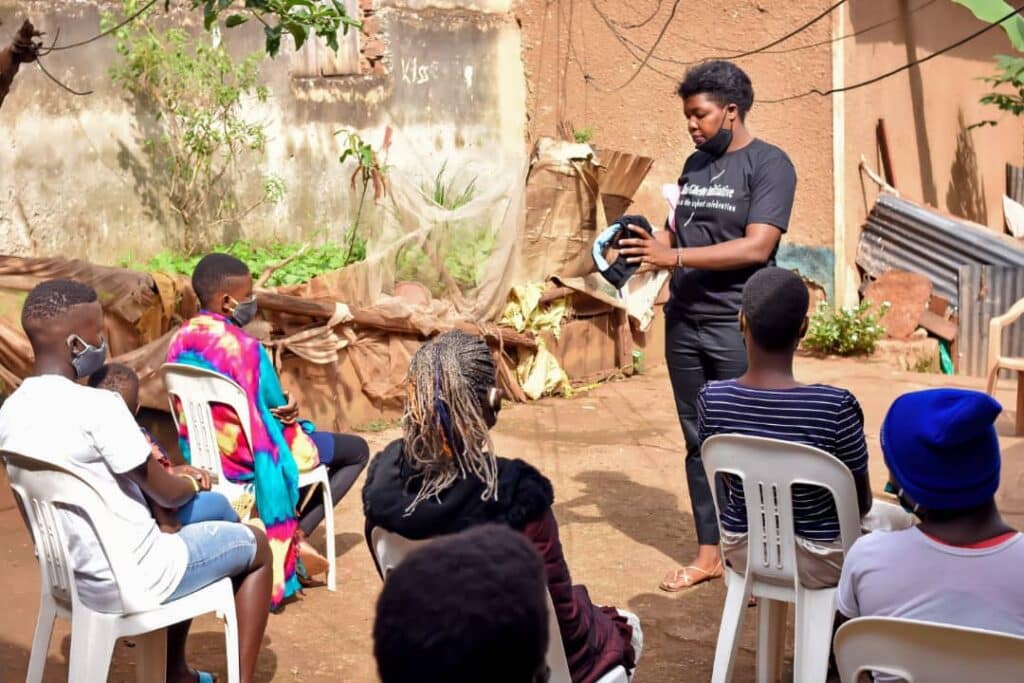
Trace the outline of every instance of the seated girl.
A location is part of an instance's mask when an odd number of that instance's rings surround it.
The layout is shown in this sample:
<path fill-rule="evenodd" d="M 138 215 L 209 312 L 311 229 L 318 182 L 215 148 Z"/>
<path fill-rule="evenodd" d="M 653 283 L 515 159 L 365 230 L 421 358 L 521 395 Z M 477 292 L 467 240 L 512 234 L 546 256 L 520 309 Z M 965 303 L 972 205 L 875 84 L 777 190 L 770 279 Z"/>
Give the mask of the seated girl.
<path fill-rule="evenodd" d="M 560 546 L 558 526 L 552 511 L 553 493 L 551 482 L 526 462 L 496 457 L 488 431 L 495 425 L 502 396 L 496 384 L 496 368 L 489 348 L 482 339 L 460 332 L 450 332 L 423 346 L 410 362 L 403 438 L 391 444 L 371 462 L 363 494 L 367 541 L 376 526 L 410 539 L 425 539 L 489 523 L 504 524 L 526 535 L 544 560 L 546 580 L 557 617 L 573 683 L 590 683 L 620 664 L 632 672 L 640 653 L 641 633 L 636 615 L 593 605 L 584 586 L 574 586 Z"/>
<path fill-rule="evenodd" d="M 299 471 L 309 471 L 322 464 L 327 467 L 334 504 L 339 503 L 365 466 L 369 453 L 367 443 L 357 436 L 315 431 L 313 424 L 298 418 L 298 406 L 283 390 L 270 356 L 260 342 L 241 328 L 253 320 L 257 311 L 252 277 L 246 264 L 228 254 L 207 254 L 197 265 L 191 281 L 201 306 L 201 312 L 185 323 L 171 341 L 167 362 L 187 364 L 218 372 L 238 384 L 248 397 L 253 445 L 246 442 L 234 411 L 223 405 L 213 405 L 213 416 L 222 453 L 222 471 L 231 482 L 253 485 L 255 507 L 252 513 L 263 519 L 274 554 L 275 564 L 273 603 L 275 607 L 300 588 L 295 568 L 300 556 L 307 578 L 327 570 L 328 562 L 305 540 L 328 514 L 318 498 L 298 513 L 297 506 L 306 497 L 297 486 Z M 179 410 L 179 440 L 184 458 L 189 459 L 187 427 Z"/>

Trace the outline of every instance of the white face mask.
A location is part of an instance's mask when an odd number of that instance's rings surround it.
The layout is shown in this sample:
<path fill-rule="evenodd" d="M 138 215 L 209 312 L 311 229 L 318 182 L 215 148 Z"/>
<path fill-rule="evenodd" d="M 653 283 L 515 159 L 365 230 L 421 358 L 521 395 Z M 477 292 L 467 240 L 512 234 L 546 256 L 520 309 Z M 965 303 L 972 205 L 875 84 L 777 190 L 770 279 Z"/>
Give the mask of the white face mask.
<path fill-rule="evenodd" d="M 67 342 L 71 355 L 71 363 L 75 370 L 76 378 L 80 379 L 92 375 L 102 367 L 106 361 L 108 352 L 107 342 L 105 337 L 99 347 L 91 346 L 77 335 L 73 334 L 68 337 Z M 74 347 L 76 342 L 82 346 L 82 350 L 75 352 Z"/>

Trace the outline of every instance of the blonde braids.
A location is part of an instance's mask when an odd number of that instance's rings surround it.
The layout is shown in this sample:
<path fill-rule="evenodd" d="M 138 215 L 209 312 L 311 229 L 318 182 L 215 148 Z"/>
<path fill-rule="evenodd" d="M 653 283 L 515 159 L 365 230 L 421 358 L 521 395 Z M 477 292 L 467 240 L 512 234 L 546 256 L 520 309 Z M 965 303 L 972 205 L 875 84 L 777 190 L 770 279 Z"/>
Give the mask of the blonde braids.
<path fill-rule="evenodd" d="M 405 457 L 422 476 L 421 486 L 414 500 L 405 510 L 410 515 L 423 500 L 437 497 L 458 480 L 472 475 L 484 484 L 482 499 L 497 499 L 497 464 L 481 402 L 484 395 L 496 382 L 496 368 L 489 348 L 483 339 L 458 331 L 443 334 L 419 349 L 412 359 L 407 379 L 407 399 L 403 422 Z"/>

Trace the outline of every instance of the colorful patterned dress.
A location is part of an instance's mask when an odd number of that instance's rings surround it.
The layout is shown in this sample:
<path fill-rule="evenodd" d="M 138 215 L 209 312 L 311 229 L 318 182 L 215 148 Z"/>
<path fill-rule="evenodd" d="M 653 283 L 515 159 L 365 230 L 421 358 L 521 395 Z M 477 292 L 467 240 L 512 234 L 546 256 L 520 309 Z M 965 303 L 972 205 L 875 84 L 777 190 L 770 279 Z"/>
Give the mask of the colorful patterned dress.
<path fill-rule="evenodd" d="M 269 355 L 260 342 L 221 315 L 204 311 L 185 323 L 173 338 L 168 353 L 167 362 L 187 364 L 214 371 L 231 379 L 243 389 L 249 402 L 253 448 L 247 443 L 235 412 L 226 406 L 213 404 L 212 411 L 220 448 L 224 475 L 232 482 L 252 486 L 260 518 L 265 526 L 273 557 L 272 610 L 300 589 L 295 569 L 298 558 L 296 538 L 297 530 L 298 472 L 310 470 L 318 464 L 317 449 L 308 435 L 314 426 L 306 421 L 284 426 L 269 412 L 273 408 L 283 406 L 287 401 Z M 180 448 L 186 461 L 190 462 L 187 426 L 180 408 L 178 414 Z"/>

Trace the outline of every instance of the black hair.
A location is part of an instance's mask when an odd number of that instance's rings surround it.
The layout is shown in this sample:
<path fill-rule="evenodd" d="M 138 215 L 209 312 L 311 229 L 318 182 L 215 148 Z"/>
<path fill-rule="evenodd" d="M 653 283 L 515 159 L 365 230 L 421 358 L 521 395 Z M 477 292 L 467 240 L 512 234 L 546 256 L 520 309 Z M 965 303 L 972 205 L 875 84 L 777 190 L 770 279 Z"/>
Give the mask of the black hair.
<path fill-rule="evenodd" d="M 759 346 L 768 351 L 781 351 L 791 349 L 799 339 L 808 312 L 809 296 L 807 287 L 800 276 L 793 272 L 778 267 L 767 267 L 758 271 L 747 281 L 742 294 L 742 310 L 752 338 Z"/>
<path fill-rule="evenodd" d="M 228 254 L 220 253 L 212 253 L 203 257 L 196 266 L 192 276 L 192 286 L 202 306 L 207 307 L 213 303 L 212 299 L 221 288 L 226 279 L 251 275 L 249 267 L 241 260 Z"/>
<path fill-rule="evenodd" d="M 42 323 L 52 321 L 67 313 L 72 307 L 97 301 L 97 294 L 91 286 L 75 281 L 63 279 L 56 279 L 43 282 L 35 286 L 28 294 L 23 305 L 21 316 L 22 325 L 26 332 Z"/>
<path fill-rule="evenodd" d="M 733 63 L 725 60 L 715 60 L 705 62 L 690 68 L 677 88 L 677 94 L 684 100 L 691 96 L 703 93 L 722 107 L 734 103 L 738 108 L 740 119 L 744 120 L 753 105 L 754 93 L 750 78 L 745 72 Z"/>
<path fill-rule="evenodd" d="M 136 372 L 126 365 L 119 363 L 108 363 L 87 378 L 89 387 L 105 389 L 118 392 L 123 396 L 132 392 L 138 393 L 140 386 L 140 381 Z M 136 406 L 129 406 L 129 410 L 134 410 Z"/>
<path fill-rule="evenodd" d="M 373 632 L 375 656 L 381 683 L 532 683 L 545 665 L 548 637 L 547 587 L 539 554 L 521 534 L 501 525 L 484 525 L 456 535 L 437 539 L 410 554 L 387 578 L 378 602 Z"/>

